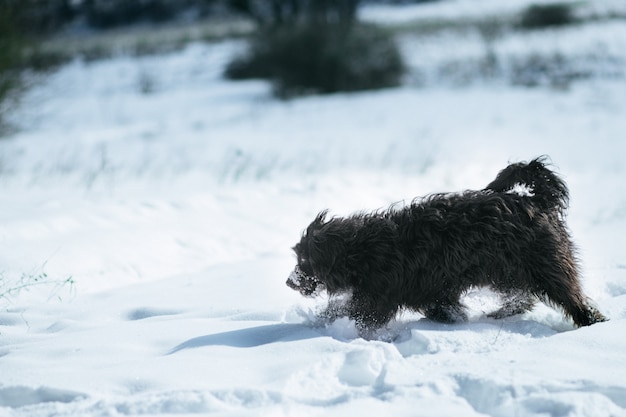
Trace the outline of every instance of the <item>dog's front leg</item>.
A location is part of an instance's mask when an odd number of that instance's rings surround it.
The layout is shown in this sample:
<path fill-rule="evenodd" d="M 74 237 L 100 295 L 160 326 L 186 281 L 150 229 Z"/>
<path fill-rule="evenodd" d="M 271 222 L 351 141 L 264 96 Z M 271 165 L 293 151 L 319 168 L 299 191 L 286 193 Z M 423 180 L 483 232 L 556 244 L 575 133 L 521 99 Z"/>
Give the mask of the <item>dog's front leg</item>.
<path fill-rule="evenodd" d="M 326 308 L 317 314 L 317 318 L 319 323 L 324 325 L 332 322 L 339 318 L 349 316 L 350 313 L 348 305 L 349 301 L 348 302 L 349 298 L 345 296 L 339 297 L 331 297 Z"/>
<path fill-rule="evenodd" d="M 397 308 L 395 304 L 385 303 L 380 297 L 374 297 L 367 294 L 359 293 L 355 293 L 347 304 L 348 316 L 355 321 L 355 324 L 360 335 L 365 338 L 369 338 L 375 331 L 389 322 L 396 312 Z"/>

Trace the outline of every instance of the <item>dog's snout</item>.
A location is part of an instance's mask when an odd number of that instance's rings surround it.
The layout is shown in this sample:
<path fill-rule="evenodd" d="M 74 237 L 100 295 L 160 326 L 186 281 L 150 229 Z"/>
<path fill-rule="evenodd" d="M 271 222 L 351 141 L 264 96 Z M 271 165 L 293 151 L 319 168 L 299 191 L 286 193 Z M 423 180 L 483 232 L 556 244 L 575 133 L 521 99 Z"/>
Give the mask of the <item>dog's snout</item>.
<path fill-rule="evenodd" d="M 298 289 L 300 284 L 300 274 L 299 274 L 297 269 L 294 269 L 290 274 L 287 279 L 286 284 L 289 287 L 293 289 Z"/>

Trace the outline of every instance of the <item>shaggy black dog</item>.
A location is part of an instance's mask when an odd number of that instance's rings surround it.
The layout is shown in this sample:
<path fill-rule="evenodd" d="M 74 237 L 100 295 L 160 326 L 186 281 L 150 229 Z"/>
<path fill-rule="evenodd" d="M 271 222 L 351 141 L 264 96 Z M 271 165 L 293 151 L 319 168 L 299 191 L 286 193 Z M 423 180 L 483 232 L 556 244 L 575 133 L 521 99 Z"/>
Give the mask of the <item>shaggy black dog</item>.
<path fill-rule="evenodd" d="M 298 263 L 286 284 L 306 296 L 313 296 L 324 290 L 331 296 L 331 302 L 324 315 L 331 319 L 344 315 L 354 319 L 361 334 L 366 334 L 386 324 L 401 307 L 424 313 L 427 318 L 441 322 L 452 322 L 468 318 L 459 298 L 471 288 L 487 286 L 503 296 L 503 306 L 488 316 L 499 318 L 522 313 L 532 308 L 538 299 L 559 307 L 580 327 L 607 320 L 589 301 L 582 292 L 574 246 L 564 221 L 564 213 L 568 204 L 568 191 L 565 183 L 546 166 L 544 157 L 527 162 L 508 165 L 484 190 L 430 195 L 413 201 L 409 206 L 370 213 L 359 213 L 346 218 L 327 218 L 327 211 L 321 212 L 304 232 L 301 240 L 294 248 Z M 336 295 L 344 295 L 345 301 L 336 306 Z"/>

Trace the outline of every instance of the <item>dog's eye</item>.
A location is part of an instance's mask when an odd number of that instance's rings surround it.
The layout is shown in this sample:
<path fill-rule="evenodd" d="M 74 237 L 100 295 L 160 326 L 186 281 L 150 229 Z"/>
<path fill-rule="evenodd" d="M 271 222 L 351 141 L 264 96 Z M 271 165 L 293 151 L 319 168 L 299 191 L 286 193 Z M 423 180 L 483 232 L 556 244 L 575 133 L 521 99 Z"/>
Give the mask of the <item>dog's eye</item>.
<path fill-rule="evenodd" d="M 298 263 L 299 266 L 303 273 L 307 275 L 308 276 L 313 276 L 313 269 L 311 263 L 303 259 L 302 261 Z"/>

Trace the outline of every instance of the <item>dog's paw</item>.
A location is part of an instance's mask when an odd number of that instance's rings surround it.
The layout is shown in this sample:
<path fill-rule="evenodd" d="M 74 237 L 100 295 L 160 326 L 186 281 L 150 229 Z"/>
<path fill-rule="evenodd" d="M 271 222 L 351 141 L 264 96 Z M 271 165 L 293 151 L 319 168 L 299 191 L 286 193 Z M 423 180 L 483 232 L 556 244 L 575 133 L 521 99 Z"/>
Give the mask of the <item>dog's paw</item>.
<path fill-rule="evenodd" d="M 436 304 L 430 306 L 424 311 L 424 315 L 430 320 L 442 323 L 451 323 L 467 321 L 468 317 L 463 306 L 461 305 L 446 305 Z"/>
<path fill-rule="evenodd" d="M 605 322 L 609 320 L 606 316 L 603 315 L 600 311 L 593 307 L 590 307 L 582 316 L 582 317 L 575 321 L 576 325 L 580 327 L 584 326 L 588 326 L 596 323 Z"/>

